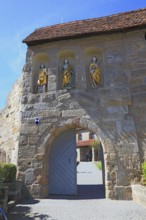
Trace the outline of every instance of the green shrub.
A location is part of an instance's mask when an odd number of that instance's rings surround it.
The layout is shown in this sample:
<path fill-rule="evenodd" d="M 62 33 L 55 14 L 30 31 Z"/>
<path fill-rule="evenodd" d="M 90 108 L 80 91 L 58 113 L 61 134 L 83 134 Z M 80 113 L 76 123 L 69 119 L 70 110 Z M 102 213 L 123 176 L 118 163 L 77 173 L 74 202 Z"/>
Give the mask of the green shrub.
<path fill-rule="evenodd" d="M 13 164 L 4 163 L 0 163 L 0 178 L 4 178 L 6 182 L 15 181 L 16 179 L 16 166 Z"/>
<path fill-rule="evenodd" d="M 146 184 L 146 162 L 143 162 L 142 165 L 142 181 L 145 186 Z"/>

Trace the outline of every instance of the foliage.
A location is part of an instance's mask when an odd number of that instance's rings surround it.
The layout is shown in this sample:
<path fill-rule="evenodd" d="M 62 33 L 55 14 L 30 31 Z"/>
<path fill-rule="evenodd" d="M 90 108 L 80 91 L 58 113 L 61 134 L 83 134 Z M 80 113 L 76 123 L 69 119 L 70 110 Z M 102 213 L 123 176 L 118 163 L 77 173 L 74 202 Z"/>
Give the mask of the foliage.
<path fill-rule="evenodd" d="M 98 140 L 94 140 L 90 146 L 92 148 L 99 150 L 101 149 L 101 142 Z"/>
<path fill-rule="evenodd" d="M 142 168 L 142 182 L 145 186 L 146 184 L 146 162 L 143 162 L 141 166 Z"/>
<path fill-rule="evenodd" d="M 4 178 L 6 182 L 13 181 L 17 180 L 16 179 L 16 166 L 13 164 L 4 163 L 0 163 L 0 178 Z"/>
<path fill-rule="evenodd" d="M 100 170 L 102 170 L 102 165 L 101 161 L 96 161 L 95 163 L 96 167 Z"/>

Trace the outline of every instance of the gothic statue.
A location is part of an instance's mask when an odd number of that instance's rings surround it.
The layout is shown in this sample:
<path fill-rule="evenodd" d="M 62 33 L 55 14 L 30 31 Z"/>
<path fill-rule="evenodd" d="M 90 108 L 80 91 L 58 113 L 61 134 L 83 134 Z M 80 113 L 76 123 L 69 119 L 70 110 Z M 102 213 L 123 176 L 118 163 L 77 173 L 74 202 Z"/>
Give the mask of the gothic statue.
<path fill-rule="evenodd" d="M 46 69 L 44 64 L 41 64 L 40 67 L 40 71 L 39 71 L 37 83 L 38 87 L 38 92 L 43 93 L 41 92 L 46 92 L 47 90 L 48 76 Z"/>
<path fill-rule="evenodd" d="M 62 71 L 62 86 L 63 88 L 70 89 L 75 88 L 75 77 L 72 66 L 69 64 L 69 60 L 67 59 L 65 59 L 63 64 Z"/>
<path fill-rule="evenodd" d="M 89 66 L 90 80 L 91 80 L 92 88 L 96 88 L 100 86 L 101 80 L 100 68 L 99 68 L 98 64 L 98 60 L 96 56 L 95 55 L 92 59 L 92 61 Z"/>

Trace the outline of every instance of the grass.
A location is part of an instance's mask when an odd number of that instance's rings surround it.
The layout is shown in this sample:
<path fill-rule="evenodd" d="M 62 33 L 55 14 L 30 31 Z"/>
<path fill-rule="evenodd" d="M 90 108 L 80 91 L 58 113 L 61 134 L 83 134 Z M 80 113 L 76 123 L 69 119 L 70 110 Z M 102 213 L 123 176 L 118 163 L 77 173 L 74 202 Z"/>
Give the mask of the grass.
<path fill-rule="evenodd" d="M 102 170 L 102 165 L 101 161 L 96 161 L 95 163 L 96 167 L 100 170 Z"/>

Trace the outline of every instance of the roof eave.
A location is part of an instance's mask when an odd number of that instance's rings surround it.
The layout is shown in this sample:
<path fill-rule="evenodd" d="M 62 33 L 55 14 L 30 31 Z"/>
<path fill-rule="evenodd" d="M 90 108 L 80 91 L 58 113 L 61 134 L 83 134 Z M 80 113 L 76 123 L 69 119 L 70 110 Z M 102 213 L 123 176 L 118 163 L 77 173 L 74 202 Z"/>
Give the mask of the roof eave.
<path fill-rule="evenodd" d="M 50 42 L 60 41 L 70 39 L 76 39 L 88 37 L 103 35 L 107 34 L 120 33 L 125 33 L 131 31 L 137 30 L 140 29 L 144 29 L 146 28 L 146 24 L 142 25 L 141 25 L 133 27 L 129 27 L 122 29 L 124 28 L 120 29 L 119 27 L 119 29 L 103 31 L 99 32 L 85 33 L 81 34 L 77 34 L 70 36 L 66 36 L 56 37 L 48 39 L 44 39 L 34 40 L 31 41 L 31 40 L 24 39 L 22 42 L 27 44 L 27 46 L 34 46 L 44 44 Z"/>

